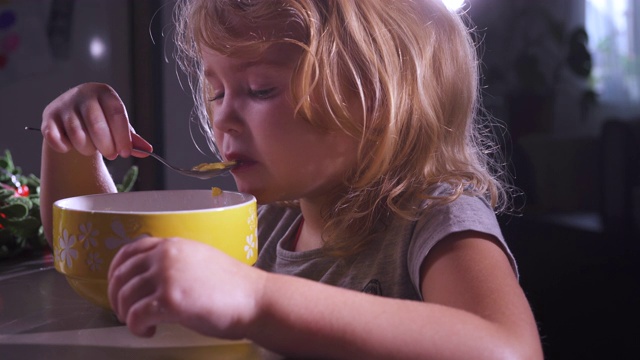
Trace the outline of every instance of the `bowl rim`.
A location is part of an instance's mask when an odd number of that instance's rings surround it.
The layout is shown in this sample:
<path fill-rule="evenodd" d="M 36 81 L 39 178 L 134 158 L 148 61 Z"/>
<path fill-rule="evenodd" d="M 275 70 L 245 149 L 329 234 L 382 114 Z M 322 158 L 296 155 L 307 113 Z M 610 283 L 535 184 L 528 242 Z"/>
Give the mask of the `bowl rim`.
<path fill-rule="evenodd" d="M 117 215 L 154 215 L 195 213 L 227 210 L 245 206 L 256 201 L 256 197 L 250 194 L 233 191 L 229 191 L 223 190 L 223 194 L 225 193 L 244 198 L 241 202 L 231 205 L 198 209 L 184 210 L 139 211 L 133 210 L 108 210 L 100 209 L 90 210 L 69 206 L 68 203 L 80 198 L 104 197 L 123 196 L 127 196 L 127 194 L 156 193 L 202 193 L 203 196 L 211 196 L 211 190 L 207 189 L 175 189 L 171 190 L 147 190 L 127 192 L 92 194 L 82 195 L 64 198 L 57 200 L 53 203 L 53 207 L 65 211 L 85 213 L 110 214 Z"/>

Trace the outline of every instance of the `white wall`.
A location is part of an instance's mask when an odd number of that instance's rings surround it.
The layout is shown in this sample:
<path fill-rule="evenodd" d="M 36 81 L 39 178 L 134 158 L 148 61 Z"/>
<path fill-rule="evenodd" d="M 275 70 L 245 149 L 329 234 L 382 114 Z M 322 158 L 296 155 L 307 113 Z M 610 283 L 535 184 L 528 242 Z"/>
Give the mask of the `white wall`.
<path fill-rule="evenodd" d="M 109 83 L 116 89 L 127 106 L 131 108 L 132 95 L 131 82 L 131 62 L 130 6 L 127 0 L 90 0 L 74 1 L 71 26 L 70 50 L 68 59 L 55 59 L 50 50 L 47 35 L 47 25 L 52 5 L 52 0 L 11 0 L 0 2 L 0 11 L 10 10 L 16 14 L 16 24 L 7 30 L 0 30 L 0 39 L 10 32 L 19 35 L 20 45 L 8 56 L 9 62 L 0 71 L 0 151 L 10 150 L 16 163 L 27 174 L 31 173 L 39 175 L 41 140 L 39 133 L 24 131 L 25 126 L 40 126 L 42 113 L 47 104 L 64 91 L 80 83 L 92 81 Z M 161 34 L 153 34 L 155 41 L 165 41 L 167 61 L 163 68 L 164 84 L 163 99 L 166 155 L 169 160 L 182 167 L 189 167 L 202 162 L 216 160 L 208 150 L 203 139 L 197 139 L 206 155 L 201 154 L 192 141 L 188 126 L 189 118 L 193 104 L 188 86 L 182 89 L 178 80 L 179 72 L 172 57 L 173 47 L 171 36 L 168 32 L 163 39 Z M 167 170 L 165 176 L 167 189 L 220 187 L 230 190 L 235 190 L 233 179 L 230 175 L 206 181 L 184 177 Z M 108 164 L 118 182 L 121 175 L 131 164 L 130 160 L 119 159 Z M 91 57 L 89 50 L 92 39 L 101 39 L 105 46 L 105 54 L 100 58 Z M 154 21 L 164 21 L 170 29 L 172 1 L 168 1 Z"/>
<path fill-rule="evenodd" d="M 16 163 L 26 174 L 33 173 L 39 175 L 41 139 L 37 132 L 26 132 L 24 126 L 40 126 L 43 108 L 54 98 L 71 87 L 82 82 L 93 81 L 110 83 L 120 94 L 126 103 L 130 103 L 129 24 L 128 6 L 126 0 L 91 0 L 75 1 L 71 25 L 70 50 L 68 59 L 55 59 L 50 50 L 46 27 L 52 4 L 51 0 L 14 0 L 0 2 L 0 11 L 13 11 L 16 15 L 16 23 L 11 28 L 0 31 L 0 37 L 10 32 L 16 34 L 20 40 L 18 47 L 8 55 L 9 61 L 0 72 L 0 151 L 10 150 Z M 103 57 L 95 58 L 90 55 L 89 49 L 92 39 L 100 39 L 105 45 Z"/>

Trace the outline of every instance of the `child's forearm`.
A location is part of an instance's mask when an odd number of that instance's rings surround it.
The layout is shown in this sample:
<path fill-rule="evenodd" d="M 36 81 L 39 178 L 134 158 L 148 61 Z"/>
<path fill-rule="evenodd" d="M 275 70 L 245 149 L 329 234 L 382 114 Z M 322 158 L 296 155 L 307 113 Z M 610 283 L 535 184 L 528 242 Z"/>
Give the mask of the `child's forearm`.
<path fill-rule="evenodd" d="M 52 205 L 56 200 L 68 197 L 98 193 L 117 192 L 116 187 L 105 165 L 101 155 L 97 153 L 92 156 L 84 156 L 73 150 L 66 153 L 59 153 L 53 150 L 44 142 L 42 147 L 41 170 L 40 207 L 42 223 L 47 241 L 52 245 Z"/>
<path fill-rule="evenodd" d="M 385 298 L 347 290 L 288 276 L 271 274 L 265 290 L 266 310 L 258 321 L 251 326 L 249 337 L 257 343 L 273 351 L 289 356 L 351 359 L 355 358 L 378 359 L 432 358 L 445 359 L 482 359 L 521 358 L 517 354 L 528 354 L 522 348 L 523 343 L 516 334 L 510 334 L 499 325 L 467 312 L 449 307 L 415 301 Z"/>

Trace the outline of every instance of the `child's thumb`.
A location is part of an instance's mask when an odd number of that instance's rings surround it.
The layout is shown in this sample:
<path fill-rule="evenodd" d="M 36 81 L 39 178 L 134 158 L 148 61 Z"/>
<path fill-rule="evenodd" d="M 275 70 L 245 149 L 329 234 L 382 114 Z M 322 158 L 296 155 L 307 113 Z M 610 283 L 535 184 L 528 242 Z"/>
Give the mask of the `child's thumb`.
<path fill-rule="evenodd" d="M 132 155 L 138 157 L 144 157 L 148 156 L 147 154 L 139 152 L 136 151 L 136 149 L 152 152 L 153 150 L 153 146 L 143 138 L 139 135 L 134 132 L 131 133 L 132 139 L 132 145 L 134 150 L 132 151 Z"/>

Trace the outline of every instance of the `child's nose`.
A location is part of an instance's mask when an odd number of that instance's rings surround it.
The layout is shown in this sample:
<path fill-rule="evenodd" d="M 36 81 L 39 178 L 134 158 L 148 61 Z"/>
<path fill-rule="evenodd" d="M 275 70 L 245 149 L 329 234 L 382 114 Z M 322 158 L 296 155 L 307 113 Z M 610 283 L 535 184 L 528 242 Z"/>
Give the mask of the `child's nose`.
<path fill-rule="evenodd" d="M 219 104 L 214 105 L 212 113 L 213 117 L 213 127 L 218 131 L 227 133 L 238 132 L 242 129 L 242 118 L 238 109 L 238 103 L 233 101 L 233 99 L 229 97 L 225 97 L 223 101 Z"/>

